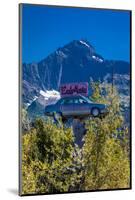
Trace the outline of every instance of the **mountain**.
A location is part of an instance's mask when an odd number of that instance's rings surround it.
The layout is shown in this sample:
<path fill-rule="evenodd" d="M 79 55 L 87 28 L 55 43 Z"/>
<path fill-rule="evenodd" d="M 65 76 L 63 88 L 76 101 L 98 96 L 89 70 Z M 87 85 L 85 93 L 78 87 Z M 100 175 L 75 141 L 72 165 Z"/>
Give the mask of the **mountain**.
<path fill-rule="evenodd" d="M 38 93 L 40 93 L 39 97 L 35 97 L 35 99 L 31 102 L 33 103 L 29 104 L 27 108 L 28 114 L 30 118 L 34 118 L 39 116 L 43 116 L 44 114 L 44 110 L 45 106 L 56 103 L 60 98 L 60 94 L 59 92 L 54 90 L 48 91 L 49 90 L 45 91 L 40 90 L 40 92 Z"/>
<path fill-rule="evenodd" d="M 40 91 L 52 91 L 54 90 L 59 91 L 60 84 L 64 83 L 73 82 L 89 82 L 91 76 L 95 80 L 103 80 L 109 73 L 110 77 L 110 82 L 111 80 L 112 72 L 117 75 L 116 80 L 121 74 L 121 77 L 127 75 L 129 78 L 130 70 L 130 66 L 128 62 L 123 61 L 109 60 L 105 60 L 102 56 L 97 53 L 95 49 L 88 41 L 84 40 L 74 40 L 68 44 L 63 47 L 59 48 L 47 57 L 39 62 L 35 63 L 28 64 L 24 63 L 22 68 L 23 80 L 23 85 L 22 83 L 23 91 L 22 89 L 23 104 L 29 105 L 36 100 L 34 99 L 41 96 Z"/>

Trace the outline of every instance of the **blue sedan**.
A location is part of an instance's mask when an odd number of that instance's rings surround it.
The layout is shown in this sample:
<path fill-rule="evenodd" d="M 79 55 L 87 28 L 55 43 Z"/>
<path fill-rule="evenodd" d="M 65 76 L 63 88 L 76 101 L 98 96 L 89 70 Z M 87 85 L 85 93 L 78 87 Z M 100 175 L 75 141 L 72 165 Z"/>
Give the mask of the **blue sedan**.
<path fill-rule="evenodd" d="M 55 113 L 60 115 L 63 119 L 67 119 L 73 117 L 86 117 L 90 116 L 97 117 L 106 115 L 108 111 L 107 106 L 106 104 L 102 104 L 93 102 L 89 99 L 83 96 L 79 95 L 80 96 L 64 97 L 58 100 L 55 104 L 49 105 L 45 107 L 45 115 L 50 116 L 54 116 Z"/>

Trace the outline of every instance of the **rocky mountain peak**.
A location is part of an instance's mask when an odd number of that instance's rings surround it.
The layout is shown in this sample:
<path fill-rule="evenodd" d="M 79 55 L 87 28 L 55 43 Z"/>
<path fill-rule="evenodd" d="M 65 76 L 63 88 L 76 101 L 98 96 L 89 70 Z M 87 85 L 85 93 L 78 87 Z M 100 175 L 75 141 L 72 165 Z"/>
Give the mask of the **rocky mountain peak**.
<path fill-rule="evenodd" d="M 33 98 L 40 95 L 40 91 L 53 90 L 59 91 L 59 88 L 61 84 L 73 82 L 89 82 L 91 76 L 95 80 L 103 80 L 106 74 L 111 74 L 113 69 L 114 73 L 121 74 L 129 74 L 130 70 L 129 63 L 122 61 L 114 61 L 112 65 L 112 61 L 106 60 L 100 55 L 96 52 L 95 48 L 86 40 L 83 39 L 79 40 L 74 40 L 62 47 L 53 52 L 47 57 L 41 61 L 35 64 L 36 63 L 27 64 L 23 64 L 23 103 L 30 103 Z"/>

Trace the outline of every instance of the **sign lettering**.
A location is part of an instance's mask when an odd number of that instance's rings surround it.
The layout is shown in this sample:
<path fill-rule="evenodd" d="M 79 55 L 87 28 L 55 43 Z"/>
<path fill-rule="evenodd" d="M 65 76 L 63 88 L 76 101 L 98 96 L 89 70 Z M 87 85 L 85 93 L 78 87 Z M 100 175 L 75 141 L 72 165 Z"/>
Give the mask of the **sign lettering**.
<path fill-rule="evenodd" d="M 60 86 L 60 92 L 61 96 L 74 96 L 79 95 L 88 96 L 88 83 L 86 82 L 82 83 L 74 83 L 64 84 Z"/>

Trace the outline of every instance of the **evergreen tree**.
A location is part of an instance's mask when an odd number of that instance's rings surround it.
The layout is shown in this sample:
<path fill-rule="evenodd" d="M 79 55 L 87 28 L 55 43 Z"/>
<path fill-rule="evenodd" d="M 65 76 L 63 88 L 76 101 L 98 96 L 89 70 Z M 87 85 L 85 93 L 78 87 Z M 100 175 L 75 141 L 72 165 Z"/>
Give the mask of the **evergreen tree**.
<path fill-rule="evenodd" d="M 96 118 L 91 120 L 87 122 L 87 126 L 88 130 L 85 139 L 85 144 L 83 150 L 83 161 L 85 166 L 84 175 L 85 176 L 82 188 L 88 190 L 103 189 L 124 188 L 128 188 L 130 183 L 130 162 L 128 157 L 126 136 L 127 132 L 123 127 L 123 117 L 120 111 L 120 104 L 119 97 L 115 88 L 113 88 L 113 94 L 112 91 L 112 86 L 108 84 L 97 84 L 92 83 L 94 84 L 94 88 L 92 97 L 94 97 L 98 102 L 105 103 L 109 105 L 108 109 L 109 113 L 105 118 L 101 119 Z M 121 136 L 121 139 L 118 137 Z"/>
<path fill-rule="evenodd" d="M 37 119 L 34 124 L 22 137 L 22 190 L 23 194 L 36 193 L 52 193 L 76 191 L 80 191 L 123 188 L 128 188 L 130 185 L 130 175 L 129 144 L 127 135 L 128 133 L 128 127 L 125 127 L 120 104 L 119 96 L 115 87 L 112 89 L 111 85 L 98 82 L 98 83 L 91 82 L 93 91 L 92 97 L 96 102 L 108 104 L 108 115 L 103 118 L 90 118 L 86 123 L 87 133 L 84 138 L 84 144 L 82 148 L 77 147 L 74 143 L 73 133 L 71 129 L 63 126 L 61 121 L 60 126 L 54 124 L 48 120 L 44 121 L 41 119 Z"/>
<path fill-rule="evenodd" d="M 22 166 L 23 178 L 22 176 L 23 184 L 23 193 L 51 193 L 64 192 L 69 190 L 70 187 L 71 191 L 77 183 L 79 179 L 77 172 L 74 168 L 73 151 L 74 153 L 73 142 L 73 136 L 71 132 L 71 129 L 63 127 L 59 128 L 55 125 L 51 123 L 47 123 L 43 122 L 44 121 L 40 119 L 35 121 L 35 128 L 31 129 L 31 131 L 23 136 L 23 149 L 22 147 L 23 154 L 22 158 L 23 162 L 22 161 Z"/>

